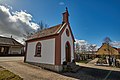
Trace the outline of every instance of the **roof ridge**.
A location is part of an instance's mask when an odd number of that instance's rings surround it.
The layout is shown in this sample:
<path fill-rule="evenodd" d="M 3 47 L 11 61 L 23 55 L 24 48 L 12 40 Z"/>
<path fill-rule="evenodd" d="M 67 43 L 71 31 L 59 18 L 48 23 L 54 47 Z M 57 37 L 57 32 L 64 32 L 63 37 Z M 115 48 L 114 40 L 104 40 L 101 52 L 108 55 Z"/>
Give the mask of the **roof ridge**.
<path fill-rule="evenodd" d="M 61 26 L 57 32 L 58 34 L 66 24 L 66 23 L 62 24 Z"/>
<path fill-rule="evenodd" d="M 11 39 L 11 37 L 0 36 L 0 38 L 4 38 Z"/>
<path fill-rule="evenodd" d="M 59 24 L 54 26 L 41 30 L 42 31 L 47 30 L 55 27 L 60 25 L 62 24 Z"/>
<path fill-rule="evenodd" d="M 39 31 L 33 34 L 33 35 L 46 30 L 53 28 L 57 26 L 61 25 L 63 24 L 59 24 L 45 29 Z"/>
<path fill-rule="evenodd" d="M 53 26 L 49 28 L 39 31 L 35 33 L 29 37 L 28 36 L 28 40 L 36 38 L 39 38 L 48 36 L 52 35 L 57 34 L 57 31 L 62 28 L 61 27 L 62 24 L 58 24 L 58 25 Z"/>
<path fill-rule="evenodd" d="M 60 27 L 54 32 L 56 33 L 60 30 L 63 25 L 61 23 Z"/>
<path fill-rule="evenodd" d="M 24 46 L 22 44 L 13 38 L 3 37 L 0 36 L 0 43 L 3 44 L 16 45 L 21 45 Z"/>

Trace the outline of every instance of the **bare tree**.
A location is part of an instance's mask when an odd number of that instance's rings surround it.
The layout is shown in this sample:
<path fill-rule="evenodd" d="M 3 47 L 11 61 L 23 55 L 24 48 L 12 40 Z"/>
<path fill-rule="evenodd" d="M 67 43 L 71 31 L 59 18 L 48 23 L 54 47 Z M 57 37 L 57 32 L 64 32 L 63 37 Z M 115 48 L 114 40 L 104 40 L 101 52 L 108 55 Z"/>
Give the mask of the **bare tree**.
<path fill-rule="evenodd" d="M 38 31 L 40 31 L 47 28 L 48 26 L 48 25 L 43 23 L 43 21 L 41 21 L 38 23 L 39 27 L 37 30 Z"/>
<path fill-rule="evenodd" d="M 30 32 L 26 32 L 26 34 L 22 34 L 24 40 L 23 41 L 27 40 L 27 38 L 31 37 L 31 36 L 37 32 L 38 32 L 44 29 L 48 28 L 48 25 L 43 23 L 41 20 L 38 24 L 39 26 L 40 27 L 36 30 L 34 30 Z"/>
<path fill-rule="evenodd" d="M 81 45 L 80 47 L 81 49 L 81 51 L 84 55 L 87 50 L 87 46 L 85 45 Z"/>
<path fill-rule="evenodd" d="M 92 55 L 96 49 L 97 45 L 94 45 L 90 44 L 88 48 L 89 51 L 92 51 Z"/>
<path fill-rule="evenodd" d="M 75 46 L 75 51 L 78 55 L 80 51 L 80 47 L 79 43 L 76 43 Z"/>

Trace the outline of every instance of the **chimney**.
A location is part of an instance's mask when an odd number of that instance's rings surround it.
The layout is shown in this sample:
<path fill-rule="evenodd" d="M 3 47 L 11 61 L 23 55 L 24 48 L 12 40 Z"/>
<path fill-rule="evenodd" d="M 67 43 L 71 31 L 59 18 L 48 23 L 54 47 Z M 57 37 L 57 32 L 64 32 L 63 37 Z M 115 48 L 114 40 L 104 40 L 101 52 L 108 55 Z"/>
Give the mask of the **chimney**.
<path fill-rule="evenodd" d="M 63 14 L 63 23 L 69 23 L 69 15 L 67 7 L 66 6 L 66 10 Z"/>
<path fill-rule="evenodd" d="M 12 34 L 11 37 L 12 39 Z"/>

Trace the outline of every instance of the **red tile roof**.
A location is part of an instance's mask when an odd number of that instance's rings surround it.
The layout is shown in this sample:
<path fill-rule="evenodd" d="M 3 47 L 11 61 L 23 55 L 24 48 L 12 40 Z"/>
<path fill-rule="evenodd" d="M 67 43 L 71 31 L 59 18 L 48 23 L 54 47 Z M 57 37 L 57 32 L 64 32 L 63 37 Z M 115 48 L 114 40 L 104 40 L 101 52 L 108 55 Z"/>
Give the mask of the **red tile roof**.
<path fill-rule="evenodd" d="M 120 48 L 117 48 L 117 49 L 120 54 Z"/>
<path fill-rule="evenodd" d="M 29 37 L 28 36 L 28 40 L 38 38 L 46 37 L 52 35 L 57 34 L 57 33 L 60 29 L 62 25 L 60 24 L 55 26 L 54 26 L 40 31 L 36 33 Z"/>

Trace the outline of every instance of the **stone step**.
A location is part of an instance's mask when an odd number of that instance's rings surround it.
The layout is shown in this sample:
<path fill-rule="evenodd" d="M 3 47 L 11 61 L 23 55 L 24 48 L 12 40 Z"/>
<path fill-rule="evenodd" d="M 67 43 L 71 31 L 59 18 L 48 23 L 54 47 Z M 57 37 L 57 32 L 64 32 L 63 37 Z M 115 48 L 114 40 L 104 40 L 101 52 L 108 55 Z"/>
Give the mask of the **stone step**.
<path fill-rule="evenodd" d="M 69 63 L 68 64 L 68 68 L 70 68 L 70 71 L 75 73 L 76 72 L 80 69 L 80 66 L 79 66 L 72 62 L 71 62 Z"/>

